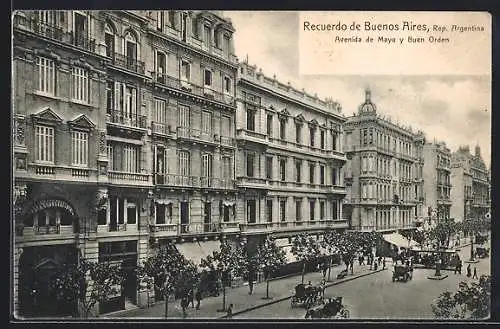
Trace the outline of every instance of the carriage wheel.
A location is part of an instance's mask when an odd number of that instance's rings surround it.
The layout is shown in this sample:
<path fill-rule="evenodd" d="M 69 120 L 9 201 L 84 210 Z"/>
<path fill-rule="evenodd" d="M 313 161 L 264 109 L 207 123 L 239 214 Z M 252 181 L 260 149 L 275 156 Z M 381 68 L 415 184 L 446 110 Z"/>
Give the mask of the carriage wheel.
<path fill-rule="evenodd" d="M 347 309 L 343 309 L 342 314 L 343 312 L 343 317 L 347 319 L 348 318 L 350 318 L 350 313 Z"/>

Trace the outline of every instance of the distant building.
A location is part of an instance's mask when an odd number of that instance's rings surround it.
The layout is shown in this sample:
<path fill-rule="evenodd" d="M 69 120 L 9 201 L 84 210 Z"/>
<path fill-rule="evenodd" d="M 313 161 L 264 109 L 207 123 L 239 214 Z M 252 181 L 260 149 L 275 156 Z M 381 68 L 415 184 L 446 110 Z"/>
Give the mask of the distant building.
<path fill-rule="evenodd" d="M 423 174 L 422 170 L 423 160 L 423 146 L 425 142 L 424 134 L 394 123 L 378 114 L 376 105 L 372 102 L 370 89 L 365 91 L 365 101 L 359 106 L 358 113 L 348 119 L 344 126 L 345 136 L 345 149 L 348 159 L 345 169 L 345 180 L 347 188 L 347 193 L 345 213 L 351 221 L 351 229 L 367 231 L 375 230 L 383 232 L 394 232 L 400 229 L 413 228 L 416 221 L 422 217 L 423 191 Z"/>
<path fill-rule="evenodd" d="M 444 142 L 438 143 L 426 143 L 423 148 L 424 160 L 423 172 L 424 184 L 424 193 L 426 214 L 429 219 L 437 219 L 437 220 L 450 218 L 450 210 L 452 203 L 451 193 L 452 187 L 450 176 L 451 172 L 451 153 Z"/>
<path fill-rule="evenodd" d="M 459 221 L 470 218 L 484 218 L 490 211 L 490 173 L 487 169 L 481 155 L 481 151 L 479 146 L 475 146 L 475 153 L 471 154 L 469 146 L 461 146 L 457 151 L 452 154 L 452 168 L 451 183 L 453 186 L 451 195 L 453 202 L 451 209 L 451 217 Z"/>

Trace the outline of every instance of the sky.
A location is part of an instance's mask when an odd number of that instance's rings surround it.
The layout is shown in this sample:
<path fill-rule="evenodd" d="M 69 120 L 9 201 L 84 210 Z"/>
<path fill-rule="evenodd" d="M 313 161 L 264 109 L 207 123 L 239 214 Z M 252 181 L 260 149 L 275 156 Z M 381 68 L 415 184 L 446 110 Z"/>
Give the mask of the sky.
<path fill-rule="evenodd" d="M 347 116 L 353 115 L 364 100 L 364 90 L 368 87 L 372 92 L 372 101 L 376 104 L 378 113 L 390 118 L 394 122 L 425 132 L 428 140 L 444 141 L 453 153 L 460 145 L 469 145 L 472 151 L 477 144 L 481 147 L 481 154 L 487 166 L 490 166 L 491 150 L 491 76 L 389 76 L 346 76 L 324 75 L 318 76 L 300 75 L 298 68 L 299 57 L 298 44 L 298 13 L 278 11 L 224 11 L 224 16 L 230 18 L 236 31 L 234 41 L 236 54 L 241 62 L 248 58 L 249 64 L 261 68 L 264 74 L 271 77 L 275 74 L 277 79 L 285 83 L 289 81 L 295 87 L 299 89 L 303 88 L 311 94 L 317 93 L 320 98 L 331 97 L 341 104 L 343 113 Z"/>

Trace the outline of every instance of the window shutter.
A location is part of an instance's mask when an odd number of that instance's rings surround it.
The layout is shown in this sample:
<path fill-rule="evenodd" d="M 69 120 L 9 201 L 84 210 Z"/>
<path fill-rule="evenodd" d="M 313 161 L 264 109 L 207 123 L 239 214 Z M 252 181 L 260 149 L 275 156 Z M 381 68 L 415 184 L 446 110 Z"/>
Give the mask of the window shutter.
<path fill-rule="evenodd" d="M 120 110 L 120 83 L 115 81 L 114 84 L 114 109 L 113 114 L 115 114 L 117 113 L 115 112 Z"/>
<path fill-rule="evenodd" d="M 124 114 L 127 106 L 125 103 L 126 101 L 125 97 L 126 91 L 126 87 L 125 83 L 121 83 L 120 94 L 120 109 L 122 114 Z"/>
<path fill-rule="evenodd" d="M 154 151 L 153 158 L 154 156 L 153 161 L 153 172 L 156 173 L 158 172 L 157 163 L 157 145 L 154 145 L 153 148 L 153 153 Z"/>
<path fill-rule="evenodd" d="M 147 172 L 146 168 L 147 166 L 146 156 L 145 147 L 140 147 L 140 155 L 139 153 L 140 159 L 140 166 L 141 172 Z"/>
<path fill-rule="evenodd" d="M 156 50 L 154 50 L 154 68 L 156 79 L 158 78 L 158 51 Z"/>
<path fill-rule="evenodd" d="M 132 105 L 132 109 L 131 107 L 130 112 L 132 116 L 136 116 L 138 114 L 137 107 L 137 89 L 133 88 L 132 91 L 131 99 Z"/>

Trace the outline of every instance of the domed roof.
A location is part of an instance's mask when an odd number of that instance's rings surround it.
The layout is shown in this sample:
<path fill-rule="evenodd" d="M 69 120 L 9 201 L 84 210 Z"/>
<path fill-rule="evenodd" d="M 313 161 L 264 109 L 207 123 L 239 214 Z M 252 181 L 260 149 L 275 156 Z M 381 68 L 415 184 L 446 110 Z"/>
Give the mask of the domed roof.
<path fill-rule="evenodd" d="M 370 89 L 366 89 L 365 92 L 365 102 L 359 106 L 359 110 L 358 110 L 360 114 L 365 113 L 375 113 L 376 111 L 376 106 L 371 100 L 371 93 Z"/>

